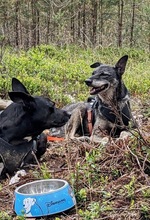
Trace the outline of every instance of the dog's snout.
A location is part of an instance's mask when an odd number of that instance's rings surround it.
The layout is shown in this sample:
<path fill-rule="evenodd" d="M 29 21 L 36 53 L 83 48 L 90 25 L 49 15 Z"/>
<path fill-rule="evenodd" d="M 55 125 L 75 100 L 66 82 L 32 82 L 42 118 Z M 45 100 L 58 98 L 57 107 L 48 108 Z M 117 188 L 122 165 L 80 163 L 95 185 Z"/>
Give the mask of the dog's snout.
<path fill-rule="evenodd" d="M 86 79 L 85 81 L 86 85 L 90 86 L 92 82 L 92 80 L 90 79 Z"/>

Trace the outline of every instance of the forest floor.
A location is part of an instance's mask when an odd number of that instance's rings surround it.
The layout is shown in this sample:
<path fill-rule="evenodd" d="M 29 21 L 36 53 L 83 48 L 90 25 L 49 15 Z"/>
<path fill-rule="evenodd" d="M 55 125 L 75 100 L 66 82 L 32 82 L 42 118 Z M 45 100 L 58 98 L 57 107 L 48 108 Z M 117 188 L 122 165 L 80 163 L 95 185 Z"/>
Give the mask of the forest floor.
<path fill-rule="evenodd" d="M 7 213 L 11 220 L 15 220 L 19 219 L 14 212 L 13 208 L 14 196 L 14 190 L 21 185 L 38 179 L 49 178 L 58 178 L 67 180 L 69 182 L 75 193 L 77 203 L 76 207 L 63 213 L 60 213 L 56 215 L 38 218 L 42 220 L 62 220 L 83 219 L 91 220 L 89 219 L 99 220 L 103 219 L 112 220 L 146 220 L 150 219 L 150 109 L 149 100 L 143 102 L 139 99 L 134 98 L 132 102 L 133 110 L 133 114 L 136 118 L 139 128 L 133 132 L 132 136 L 128 137 L 125 139 L 110 139 L 109 143 L 105 146 L 98 144 L 94 144 L 73 140 L 65 140 L 61 142 L 49 142 L 48 147 L 39 164 L 31 165 L 25 167 L 26 175 L 20 178 L 19 182 L 9 185 L 10 178 L 1 181 L 0 186 L 0 206 L 1 220 L 9 219 L 1 213 Z"/>

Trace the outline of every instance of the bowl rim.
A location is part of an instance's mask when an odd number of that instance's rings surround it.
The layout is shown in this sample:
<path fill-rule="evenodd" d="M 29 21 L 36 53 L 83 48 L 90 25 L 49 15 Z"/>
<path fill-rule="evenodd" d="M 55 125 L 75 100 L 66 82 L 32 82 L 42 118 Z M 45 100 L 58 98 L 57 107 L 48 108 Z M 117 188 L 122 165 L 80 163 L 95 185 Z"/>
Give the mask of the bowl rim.
<path fill-rule="evenodd" d="M 15 189 L 15 193 L 20 195 L 27 196 L 32 196 L 43 195 L 50 194 L 60 191 L 65 188 L 69 185 L 67 181 L 62 179 L 44 179 L 42 180 L 37 180 L 27 183 L 24 184 L 20 186 Z M 25 193 L 27 194 L 19 192 L 20 189 L 25 186 L 31 185 L 32 183 L 43 182 L 50 182 L 54 181 L 63 182 L 64 184 L 63 186 L 55 190 L 49 192 L 37 193 L 33 194 L 29 193 Z"/>

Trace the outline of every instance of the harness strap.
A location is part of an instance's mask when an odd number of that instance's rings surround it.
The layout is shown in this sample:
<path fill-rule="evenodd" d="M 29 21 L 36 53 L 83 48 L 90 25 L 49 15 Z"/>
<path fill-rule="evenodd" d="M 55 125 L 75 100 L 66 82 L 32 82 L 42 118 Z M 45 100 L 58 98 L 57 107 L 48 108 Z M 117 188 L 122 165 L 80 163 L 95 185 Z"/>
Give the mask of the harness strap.
<path fill-rule="evenodd" d="M 116 123 L 117 117 L 115 113 L 114 113 L 110 107 L 102 103 L 102 101 L 98 99 L 98 100 L 95 98 L 93 98 L 88 101 L 88 102 L 90 105 L 91 106 L 87 108 L 87 114 L 88 128 L 90 135 L 92 134 L 93 126 L 93 112 L 94 114 L 93 109 L 99 109 L 100 113 L 109 121 L 112 123 Z M 131 117 L 130 114 L 130 108 L 127 97 L 125 97 L 123 101 L 125 102 L 125 105 L 120 111 L 124 125 L 127 126 L 128 126 L 129 121 Z"/>
<path fill-rule="evenodd" d="M 22 163 L 25 159 L 31 152 L 35 150 L 36 147 L 34 141 L 32 140 L 28 142 L 25 142 L 21 144 L 17 145 L 12 145 L 8 143 L 4 140 L 1 137 L 0 140 L 0 157 L 4 165 L 4 167 L 7 171 L 7 172 L 11 174 L 12 173 L 18 169 L 20 167 Z"/>
<path fill-rule="evenodd" d="M 88 108 L 87 113 L 88 127 L 90 135 L 92 134 L 93 125 L 92 122 L 92 111 L 93 110 L 89 109 Z"/>

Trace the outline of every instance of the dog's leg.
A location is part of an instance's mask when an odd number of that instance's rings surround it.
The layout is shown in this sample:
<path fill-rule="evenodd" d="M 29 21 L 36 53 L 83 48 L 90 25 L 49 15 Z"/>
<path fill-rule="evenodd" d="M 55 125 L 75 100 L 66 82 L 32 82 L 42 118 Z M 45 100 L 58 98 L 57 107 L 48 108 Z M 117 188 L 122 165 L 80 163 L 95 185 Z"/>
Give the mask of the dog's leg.
<path fill-rule="evenodd" d="M 105 120 L 98 118 L 97 119 L 94 125 L 94 127 L 92 133 L 90 137 L 90 141 L 96 143 L 100 143 L 104 145 L 108 143 L 109 139 L 108 136 L 105 131 L 105 122 L 106 124 Z"/>
<path fill-rule="evenodd" d="M 76 135 L 77 130 L 81 124 L 81 126 L 84 131 L 83 124 L 83 118 L 85 114 L 87 109 L 86 110 L 86 105 L 84 104 L 82 104 L 80 105 L 76 108 L 74 109 L 68 122 L 66 126 L 66 138 L 74 139 L 75 137 L 75 133 Z"/>

